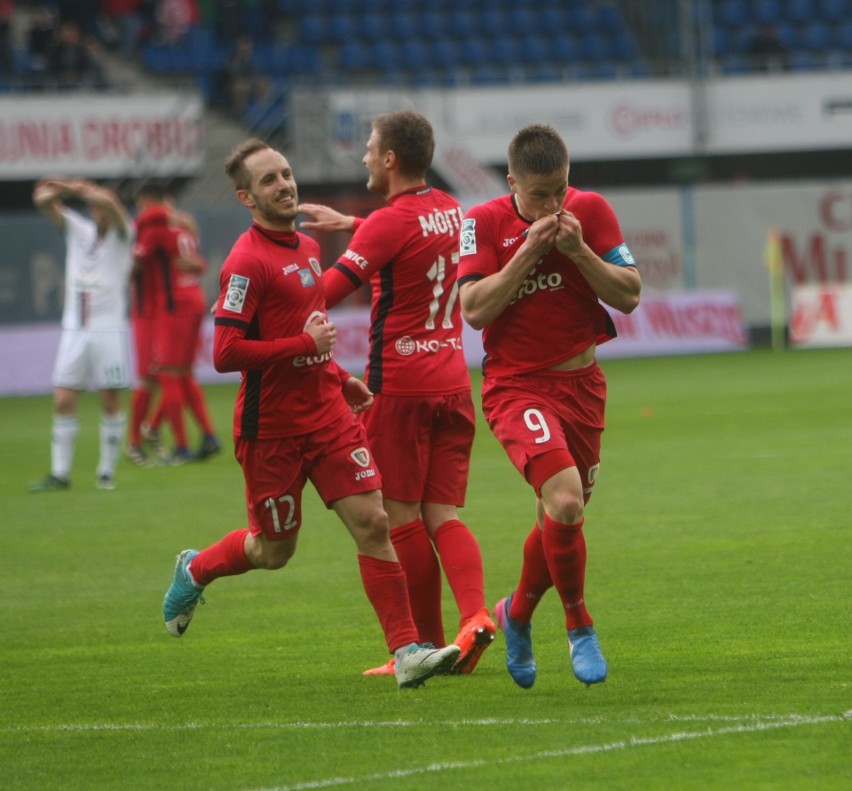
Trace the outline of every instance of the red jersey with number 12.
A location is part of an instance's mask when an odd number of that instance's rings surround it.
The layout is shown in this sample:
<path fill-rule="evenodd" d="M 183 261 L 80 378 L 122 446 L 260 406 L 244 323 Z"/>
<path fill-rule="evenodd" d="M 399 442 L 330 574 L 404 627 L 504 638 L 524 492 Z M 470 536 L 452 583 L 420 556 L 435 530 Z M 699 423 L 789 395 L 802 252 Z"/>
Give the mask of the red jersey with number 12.
<path fill-rule="evenodd" d="M 254 225 L 239 237 L 222 267 L 215 316 L 214 360 L 227 362 L 226 370 L 241 369 L 242 378 L 235 408 L 234 435 L 246 439 L 280 438 L 307 434 L 351 413 L 342 393 L 340 371 L 331 354 L 317 355 L 315 343 L 304 331 L 314 316 L 327 314 L 319 259 L 319 246 L 315 240 L 296 232 L 274 232 Z"/>
<path fill-rule="evenodd" d="M 456 284 L 459 241 L 462 213 L 458 201 L 443 191 L 425 186 L 392 195 L 387 205 L 374 211 L 359 226 L 344 254 L 334 266 L 359 286 L 369 278 L 372 290 L 370 349 L 366 373 L 367 384 L 373 392 L 394 395 L 425 395 L 453 393 L 471 389 L 462 343 L 462 322 Z"/>

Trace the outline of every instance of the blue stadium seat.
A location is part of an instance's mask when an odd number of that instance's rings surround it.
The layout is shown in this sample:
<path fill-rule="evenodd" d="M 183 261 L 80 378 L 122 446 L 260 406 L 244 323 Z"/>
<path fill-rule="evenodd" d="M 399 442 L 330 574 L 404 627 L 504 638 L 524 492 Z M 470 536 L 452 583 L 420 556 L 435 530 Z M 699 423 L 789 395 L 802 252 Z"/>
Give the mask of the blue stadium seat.
<path fill-rule="evenodd" d="M 416 37 L 421 35 L 418 18 L 405 10 L 393 12 L 389 17 L 389 21 L 388 28 L 389 34 L 396 38 L 405 39 Z"/>
<path fill-rule="evenodd" d="M 545 6 L 538 14 L 540 29 L 544 32 L 551 34 L 555 34 L 566 29 L 567 23 L 567 15 L 564 8 L 559 4 Z"/>
<path fill-rule="evenodd" d="M 411 71 L 422 71 L 428 69 L 431 65 L 431 53 L 429 47 L 420 40 L 415 38 L 400 42 L 400 65 L 405 69 Z"/>
<path fill-rule="evenodd" d="M 582 60 L 582 51 L 578 39 L 573 36 L 566 33 L 560 33 L 554 37 L 552 50 L 554 61 L 559 64 L 566 65 L 575 64 Z"/>
<path fill-rule="evenodd" d="M 530 33 L 523 37 L 521 41 L 519 55 L 521 62 L 528 65 L 537 65 L 544 66 L 552 61 L 553 55 L 552 39 L 546 35 L 538 33 Z"/>
<path fill-rule="evenodd" d="M 388 40 L 376 42 L 371 46 L 371 62 L 372 66 L 381 72 L 399 72 L 402 68 L 402 54 L 400 48 L 395 42 Z"/>
<path fill-rule="evenodd" d="M 371 60 L 369 48 L 359 41 L 354 39 L 341 45 L 339 51 L 337 65 L 340 70 L 347 72 L 363 70 L 371 67 Z"/>
<path fill-rule="evenodd" d="M 483 9 L 477 18 L 478 33 L 490 36 L 496 36 L 505 32 L 508 28 L 508 23 L 507 18 L 502 9 L 491 6 Z"/>
<path fill-rule="evenodd" d="M 326 17 L 316 13 L 309 13 L 300 15 L 296 26 L 298 40 L 306 44 L 317 45 L 324 42 L 327 34 L 326 29 Z"/>
<path fill-rule="evenodd" d="M 852 18 L 840 24 L 836 31 L 835 40 L 835 44 L 842 49 L 852 52 Z"/>
<path fill-rule="evenodd" d="M 566 21 L 566 28 L 576 35 L 585 34 L 592 31 L 595 26 L 595 20 L 585 3 L 572 6 L 567 12 Z"/>
<path fill-rule="evenodd" d="M 494 37 L 491 42 L 490 51 L 490 59 L 492 64 L 509 67 L 520 64 L 521 56 L 518 40 L 515 36 L 503 33 Z"/>
<path fill-rule="evenodd" d="M 598 7 L 595 12 L 595 26 L 599 31 L 611 34 L 621 31 L 624 27 L 624 21 L 622 17 L 621 11 L 618 6 L 612 3 L 607 3 Z"/>
<path fill-rule="evenodd" d="M 490 61 L 490 55 L 488 45 L 485 39 L 478 36 L 474 36 L 460 42 L 461 48 L 461 58 L 464 65 L 474 68 L 477 68 L 489 65 Z"/>
<path fill-rule="evenodd" d="M 449 13 L 446 28 L 447 33 L 458 38 L 465 38 L 479 33 L 478 26 L 472 13 L 464 8 L 457 8 Z"/>
<path fill-rule="evenodd" d="M 418 27 L 420 34 L 429 39 L 436 39 L 447 34 L 449 21 L 447 16 L 435 10 L 429 9 L 420 14 L 416 23 Z"/>
<path fill-rule="evenodd" d="M 508 31 L 514 35 L 523 35 L 532 33 L 543 30 L 537 18 L 537 15 L 527 7 L 521 4 L 512 5 L 508 14 Z"/>
<path fill-rule="evenodd" d="M 778 40 L 785 50 L 791 51 L 799 47 L 799 35 L 796 26 L 786 22 L 782 22 L 775 26 L 776 34 Z"/>
<path fill-rule="evenodd" d="M 800 48 L 810 50 L 816 52 L 823 52 L 832 48 L 834 36 L 831 29 L 825 22 L 814 20 L 803 26 L 800 38 Z"/>
<path fill-rule="evenodd" d="M 640 55 L 636 41 L 631 32 L 626 27 L 620 31 L 615 32 L 611 38 L 609 45 L 610 56 L 617 61 L 622 62 L 636 59 Z"/>
<path fill-rule="evenodd" d="M 784 12 L 781 0 L 755 0 L 752 13 L 753 20 L 758 24 L 763 25 L 771 24 L 776 26 L 784 20 Z"/>
<path fill-rule="evenodd" d="M 357 37 L 359 33 L 356 19 L 352 15 L 345 13 L 340 13 L 329 17 L 327 27 L 328 39 L 333 42 L 338 44 L 342 44 Z"/>
<path fill-rule="evenodd" d="M 847 0 L 820 0 L 819 5 L 819 13 L 821 17 L 828 22 L 837 23 L 852 20 L 852 4 Z"/>
<path fill-rule="evenodd" d="M 580 39 L 580 47 L 583 58 L 591 63 L 602 63 L 609 57 L 609 48 L 603 35 L 596 32 L 589 32 Z"/>
<path fill-rule="evenodd" d="M 816 17 L 817 11 L 814 0 L 788 0 L 786 16 L 789 21 L 799 24 L 807 24 Z"/>
<path fill-rule="evenodd" d="M 384 14 L 375 12 L 369 12 L 360 16 L 357 26 L 359 35 L 368 43 L 384 38 L 388 35 L 389 29 L 389 17 Z"/>
<path fill-rule="evenodd" d="M 565 78 L 561 71 L 552 65 L 545 64 L 536 68 L 530 75 L 533 81 L 543 83 L 551 83 L 560 82 Z"/>
<path fill-rule="evenodd" d="M 431 60 L 434 68 L 447 69 L 455 70 L 464 63 L 462 52 L 463 45 L 452 38 L 442 37 L 434 41 L 431 47 Z"/>
<path fill-rule="evenodd" d="M 717 20 L 729 28 L 739 28 L 750 23 L 750 18 L 748 4 L 740 0 L 724 0 L 715 12 Z"/>

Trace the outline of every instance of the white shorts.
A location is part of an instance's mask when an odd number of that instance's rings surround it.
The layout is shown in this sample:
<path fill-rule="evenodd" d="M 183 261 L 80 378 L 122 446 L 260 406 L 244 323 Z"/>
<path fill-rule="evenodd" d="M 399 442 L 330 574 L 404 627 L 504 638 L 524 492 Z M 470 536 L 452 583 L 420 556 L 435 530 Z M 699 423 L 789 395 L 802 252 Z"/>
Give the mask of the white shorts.
<path fill-rule="evenodd" d="M 53 372 L 53 386 L 82 391 L 89 389 L 102 390 L 127 388 L 130 384 L 130 359 L 128 331 L 96 331 L 84 329 L 75 330 L 63 329 Z"/>

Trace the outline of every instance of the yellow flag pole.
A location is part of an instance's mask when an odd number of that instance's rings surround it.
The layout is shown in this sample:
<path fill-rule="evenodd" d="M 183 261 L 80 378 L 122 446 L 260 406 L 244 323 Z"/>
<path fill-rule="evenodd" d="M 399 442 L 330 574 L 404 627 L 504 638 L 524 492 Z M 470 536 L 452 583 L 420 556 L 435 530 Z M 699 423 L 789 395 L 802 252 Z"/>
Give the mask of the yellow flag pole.
<path fill-rule="evenodd" d="M 770 298 L 770 318 L 771 344 L 774 351 L 783 350 L 786 346 L 787 311 L 781 242 L 781 237 L 777 230 L 773 229 L 767 233 L 764 249 L 764 262 L 769 272 Z"/>

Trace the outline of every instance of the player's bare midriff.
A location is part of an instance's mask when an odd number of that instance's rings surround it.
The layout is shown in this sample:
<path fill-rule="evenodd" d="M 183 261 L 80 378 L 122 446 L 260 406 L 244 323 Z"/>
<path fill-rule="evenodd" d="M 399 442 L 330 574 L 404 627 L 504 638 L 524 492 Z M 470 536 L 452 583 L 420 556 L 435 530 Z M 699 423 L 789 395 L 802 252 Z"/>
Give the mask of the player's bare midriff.
<path fill-rule="evenodd" d="M 596 344 L 593 344 L 582 352 L 562 362 L 552 366 L 550 370 L 569 370 L 586 367 L 594 362 L 596 349 Z"/>

